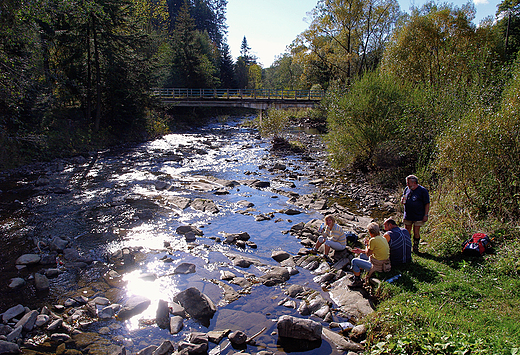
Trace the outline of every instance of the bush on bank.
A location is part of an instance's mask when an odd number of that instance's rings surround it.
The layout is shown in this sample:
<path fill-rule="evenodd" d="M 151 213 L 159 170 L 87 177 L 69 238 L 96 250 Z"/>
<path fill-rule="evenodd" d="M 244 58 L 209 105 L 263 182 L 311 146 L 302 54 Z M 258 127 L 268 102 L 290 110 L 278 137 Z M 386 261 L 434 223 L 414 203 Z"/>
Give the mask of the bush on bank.
<path fill-rule="evenodd" d="M 436 87 L 417 84 L 411 86 L 384 73 L 367 74 L 346 91 L 334 89 L 325 101 L 329 131 L 327 138 L 333 162 L 337 167 L 362 169 L 377 182 L 393 186 L 401 190 L 406 175 L 415 173 L 430 191 L 432 203 L 429 222 L 422 229 L 424 255 L 415 256 L 411 266 L 402 271 L 403 276 L 397 284 L 383 284 L 377 311 L 366 319 L 371 330 L 367 345 L 368 354 L 511 354 L 520 352 L 520 291 L 520 116 L 518 112 L 520 105 L 520 67 L 517 62 L 510 71 L 484 85 L 480 83 L 454 83 Z M 493 237 L 494 252 L 482 258 L 466 259 L 461 257 L 461 243 L 475 232 L 485 232 Z"/>

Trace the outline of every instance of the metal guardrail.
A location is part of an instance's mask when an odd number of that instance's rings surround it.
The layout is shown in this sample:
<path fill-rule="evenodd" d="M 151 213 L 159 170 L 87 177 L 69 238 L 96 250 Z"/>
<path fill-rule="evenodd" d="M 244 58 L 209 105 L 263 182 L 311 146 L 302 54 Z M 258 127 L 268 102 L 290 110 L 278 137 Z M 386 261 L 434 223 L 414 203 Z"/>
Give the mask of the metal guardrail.
<path fill-rule="evenodd" d="M 179 88 L 152 88 L 153 95 L 158 97 L 163 100 L 176 100 L 205 99 L 209 100 L 222 99 L 232 99 L 267 100 L 303 100 L 320 101 L 324 96 L 324 91 L 320 90 L 283 90 L 261 89 L 201 89 Z"/>

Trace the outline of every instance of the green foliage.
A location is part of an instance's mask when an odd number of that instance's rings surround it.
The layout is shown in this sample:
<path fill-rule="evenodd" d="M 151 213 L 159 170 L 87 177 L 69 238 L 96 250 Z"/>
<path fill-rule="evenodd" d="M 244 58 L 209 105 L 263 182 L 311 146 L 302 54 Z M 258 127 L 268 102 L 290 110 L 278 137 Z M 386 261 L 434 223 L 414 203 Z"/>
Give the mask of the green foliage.
<path fill-rule="evenodd" d="M 414 122 L 414 114 L 413 104 L 408 101 L 413 98 L 414 90 L 396 81 L 392 76 L 380 74 L 376 72 L 367 74 L 352 86 L 348 93 L 337 90 L 331 93 L 325 104 L 328 114 L 327 119 L 329 132 L 327 138 L 333 163 L 338 167 L 353 165 L 367 171 L 379 165 L 391 166 L 396 165 L 402 165 L 405 160 L 410 138 L 400 133 L 409 131 L 408 122 Z"/>
<path fill-rule="evenodd" d="M 210 40 L 208 33 L 197 30 L 195 26 L 195 21 L 190 14 L 188 2 L 185 2 L 177 16 L 173 40 L 173 58 L 172 74 L 170 79 L 167 84 L 174 87 L 201 88 L 214 88 L 219 85 L 219 81 L 217 69 L 219 66 L 219 53 L 215 49 Z"/>
<path fill-rule="evenodd" d="M 299 53 L 300 65 L 325 72 L 321 76 L 328 81 L 337 80 L 348 83 L 355 77 L 368 70 L 374 70 L 379 60 L 386 41 L 397 21 L 399 14 L 399 6 L 396 0 L 353 0 L 349 1 L 335 0 L 321 0 L 310 13 L 311 21 L 309 28 L 300 35 L 293 45 L 294 53 Z M 319 83 L 326 86 L 327 82 L 307 80 L 311 83 Z M 318 75 L 314 70 L 303 75 Z"/>
<path fill-rule="evenodd" d="M 477 218 L 485 218 L 490 215 L 502 219 L 517 219 L 520 215 L 520 117 L 518 113 L 520 86 L 518 79 L 520 68 L 517 64 L 509 85 L 504 93 L 499 111 L 495 113 L 488 113 L 481 110 L 470 111 L 458 124 L 450 126 L 438 139 L 438 156 L 432 168 L 442 177 L 443 182 L 451 185 L 451 189 L 445 195 L 457 194 L 460 204 L 470 209 L 469 213 Z"/>
<path fill-rule="evenodd" d="M 272 108 L 267 111 L 267 115 L 264 115 L 260 121 L 259 128 L 260 132 L 263 137 L 281 138 L 282 133 L 287 129 L 289 121 L 289 115 L 287 111 Z"/>
<path fill-rule="evenodd" d="M 367 354 L 507 354 L 520 343 L 518 318 L 520 314 L 516 306 L 520 298 L 520 293 L 515 291 L 520 282 L 518 278 L 512 279 L 496 271 L 496 258 L 490 255 L 484 259 L 472 260 L 461 259 L 450 268 L 443 259 L 430 257 L 426 258 L 414 256 L 412 265 L 402 270 L 403 275 L 397 283 L 383 285 L 383 289 L 391 289 L 392 298 L 381 299 L 376 312 L 368 316 L 363 322 L 369 327 L 367 343 Z M 518 242 L 514 242 L 514 246 L 518 248 Z"/>

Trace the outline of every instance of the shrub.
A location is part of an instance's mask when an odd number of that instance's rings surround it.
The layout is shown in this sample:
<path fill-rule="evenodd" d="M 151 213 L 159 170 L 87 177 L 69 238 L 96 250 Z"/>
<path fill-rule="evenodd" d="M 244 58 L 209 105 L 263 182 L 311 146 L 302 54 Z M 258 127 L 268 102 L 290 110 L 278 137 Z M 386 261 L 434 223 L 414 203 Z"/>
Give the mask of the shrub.
<path fill-rule="evenodd" d="M 520 113 L 517 109 L 520 105 L 520 66 L 517 66 L 508 88 L 504 91 L 500 109 L 496 114 L 477 109 L 463 117 L 458 123 L 451 126 L 437 139 L 438 156 L 432 167 L 434 171 L 442 177 L 443 184 L 452 188 L 446 191 L 447 195 L 455 194 L 460 205 L 470 209 L 470 214 L 482 219 L 492 216 L 503 220 L 520 218 Z"/>

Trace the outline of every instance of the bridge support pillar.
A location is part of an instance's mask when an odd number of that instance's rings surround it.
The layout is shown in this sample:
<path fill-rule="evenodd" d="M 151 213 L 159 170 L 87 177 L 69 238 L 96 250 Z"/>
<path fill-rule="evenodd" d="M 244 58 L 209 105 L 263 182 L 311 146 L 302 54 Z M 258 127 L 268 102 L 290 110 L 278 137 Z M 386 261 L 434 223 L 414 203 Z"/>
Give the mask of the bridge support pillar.
<path fill-rule="evenodd" d="M 259 109 L 258 112 L 258 114 L 260 125 L 262 125 L 262 121 L 265 115 L 266 117 L 267 115 L 267 109 Z"/>

